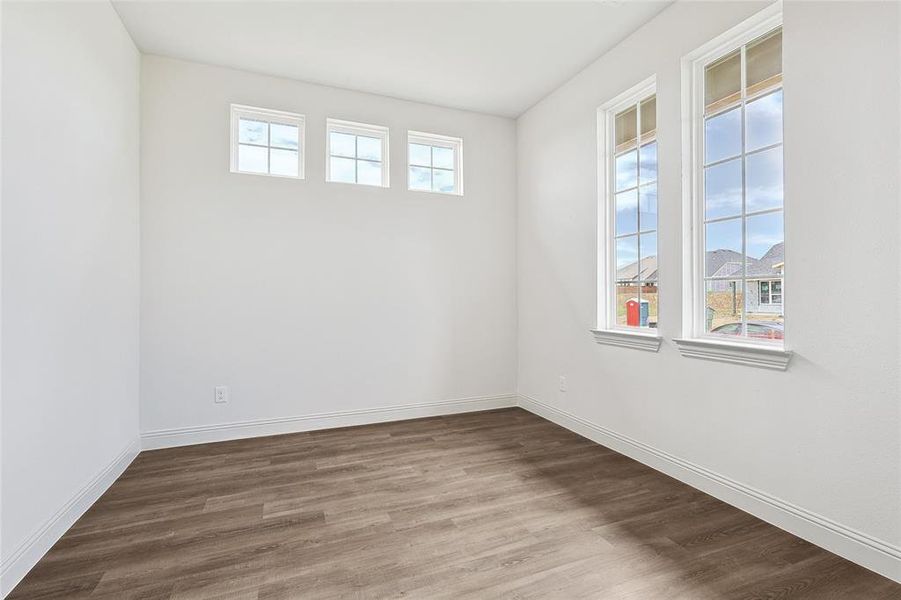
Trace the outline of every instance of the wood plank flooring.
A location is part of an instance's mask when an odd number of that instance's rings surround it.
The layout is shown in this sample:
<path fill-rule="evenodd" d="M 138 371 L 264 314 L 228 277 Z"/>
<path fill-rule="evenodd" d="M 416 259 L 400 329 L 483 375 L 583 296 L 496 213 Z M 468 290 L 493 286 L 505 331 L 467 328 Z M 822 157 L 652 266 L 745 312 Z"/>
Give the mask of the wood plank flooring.
<path fill-rule="evenodd" d="M 494 411 L 145 452 L 52 549 L 12 593 L 8 600 L 103 598 L 133 600 L 273 600 L 335 598 L 512 599 L 550 598 L 569 599 L 901 599 L 901 587 L 679 482 L 520 409 Z"/>

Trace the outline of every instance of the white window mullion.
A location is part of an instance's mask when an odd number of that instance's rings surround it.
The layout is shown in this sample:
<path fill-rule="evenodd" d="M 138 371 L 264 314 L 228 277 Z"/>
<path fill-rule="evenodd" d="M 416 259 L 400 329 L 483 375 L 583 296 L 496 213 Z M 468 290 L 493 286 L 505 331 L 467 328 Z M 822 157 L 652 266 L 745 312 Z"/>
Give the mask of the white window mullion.
<path fill-rule="evenodd" d="M 747 300 L 748 296 L 747 279 L 748 256 L 747 251 L 747 164 L 746 152 L 747 148 L 746 113 L 745 103 L 747 83 L 746 46 L 742 45 L 740 51 L 740 93 L 741 99 L 739 108 L 741 121 L 741 152 L 740 156 L 741 166 L 741 219 L 742 275 L 742 306 L 740 312 L 743 332 L 747 332 Z"/>

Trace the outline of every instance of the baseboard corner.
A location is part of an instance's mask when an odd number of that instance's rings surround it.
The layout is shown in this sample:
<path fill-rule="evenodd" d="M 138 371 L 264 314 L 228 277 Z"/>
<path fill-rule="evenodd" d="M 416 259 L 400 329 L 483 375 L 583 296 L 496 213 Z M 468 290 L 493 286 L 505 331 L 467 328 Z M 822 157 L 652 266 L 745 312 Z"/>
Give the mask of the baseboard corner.
<path fill-rule="evenodd" d="M 77 492 L 51 517 L 16 548 L 0 565 L 0 597 L 5 598 L 62 536 L 109 488 L 122 474 L 140 452 L 140 439 L 135 438 L 109 463 Z"/>

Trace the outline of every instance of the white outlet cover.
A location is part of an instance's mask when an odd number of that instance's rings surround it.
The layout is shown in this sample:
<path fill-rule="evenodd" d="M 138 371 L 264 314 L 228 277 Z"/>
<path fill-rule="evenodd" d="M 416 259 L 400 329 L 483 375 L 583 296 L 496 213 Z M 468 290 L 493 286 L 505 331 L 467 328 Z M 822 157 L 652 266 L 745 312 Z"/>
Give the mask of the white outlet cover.
<path fill-rule="evenodd" d="M 228 386 L 215 386 L 214 403 L 228 403 Z"/>

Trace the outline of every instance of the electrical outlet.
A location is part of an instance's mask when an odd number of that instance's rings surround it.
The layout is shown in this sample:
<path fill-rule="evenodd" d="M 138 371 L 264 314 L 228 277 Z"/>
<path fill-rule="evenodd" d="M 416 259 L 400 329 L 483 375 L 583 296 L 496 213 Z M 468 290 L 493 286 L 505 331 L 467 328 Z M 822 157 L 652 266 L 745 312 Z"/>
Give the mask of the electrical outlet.
<path fill-rule="evenodd" d="M 215 390 L 214 403 L 228 403 L 228 386 L 216 386 Z"/>
<path fill-rule="evenodd" d="M 559 375 L 559 391 L 562 392 L 566 392 L 567 390 L 567 382 L 566 377 L 561 375 L 560 377 Z"/>

